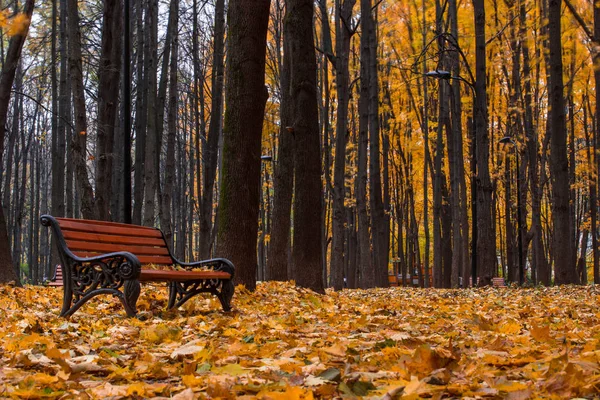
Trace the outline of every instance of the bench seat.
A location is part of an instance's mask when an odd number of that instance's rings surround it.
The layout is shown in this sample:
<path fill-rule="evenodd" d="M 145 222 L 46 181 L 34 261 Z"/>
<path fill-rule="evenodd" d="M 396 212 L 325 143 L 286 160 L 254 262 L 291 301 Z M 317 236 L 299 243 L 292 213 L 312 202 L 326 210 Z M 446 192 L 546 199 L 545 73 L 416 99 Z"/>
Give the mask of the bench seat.
<path fill-rule="evenodd" d="M 179 307 L 198 293 L 207 292 L 217 296 L 224 311 L 231 311 L 231 299 L 234 293 L 233 281 L 235 269 L 229 259 L 217 258 L 189 263 L 179 261 L 172 254 L 162 232 L 155 228 L 102 221 L 62 218 L 58 218 L 48 215 L 42 215 L 41 224 L 52 229 L 63 269 L 63 288 L 64 292 L 63 305 L 60 316 L 69 317 L 91 298 L 101 294 L 112 294 L 120 299 L 128 316 L 137 315 L 136 303 L 140 293 L 140 282 L 166 282 L 169 289 L 168 309 Z"/>

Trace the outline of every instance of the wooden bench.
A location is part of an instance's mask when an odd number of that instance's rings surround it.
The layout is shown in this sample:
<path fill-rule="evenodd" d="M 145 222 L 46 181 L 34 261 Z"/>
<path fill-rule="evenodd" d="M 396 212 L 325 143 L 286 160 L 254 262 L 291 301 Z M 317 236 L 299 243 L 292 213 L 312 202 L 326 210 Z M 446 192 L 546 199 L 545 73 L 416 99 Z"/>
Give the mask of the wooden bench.
<path fill-rule="evenodd" d="M 137 315 L 136 303 L 140 293 L 140 282 L 167 282 L 169 290 L 168 309 L 177 308 L 198 293 L 206 292 L 211 293 L 218 297 L 224 311 L 231 311 L 230 301 L 234 293 L 234 266 L 228 259 L 218 258 L 190 263 L 179 262 L 172 254 L 161 231 L 155 228 L 101 221 L 61 218 L 44 215 L 40 217 L 42 225 L 52 228 L 60 255 L 63 275 L 64 291 L 63 305 L 60 316 L 69 317 L 91 298 L 101 294 L 113 294 L 121 301 L 128 316 Z M 151 265 L 163 269 L 151 269 Z"/>

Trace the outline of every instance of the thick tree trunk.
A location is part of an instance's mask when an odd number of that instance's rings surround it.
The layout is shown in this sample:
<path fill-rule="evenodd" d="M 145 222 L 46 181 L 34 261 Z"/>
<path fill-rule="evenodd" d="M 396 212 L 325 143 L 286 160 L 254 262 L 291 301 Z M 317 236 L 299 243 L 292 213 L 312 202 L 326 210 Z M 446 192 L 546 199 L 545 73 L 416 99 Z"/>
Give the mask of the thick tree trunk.
<path fill-rule="evenodd" d="M 548 14 L 549 34 L 549 63 L 550 75 L 549 96 L 550 116 L 551 158 L 550 167 L 552 179 L 553 210 L 553 247 L 555 267 L 555 284 L 575 283 L 576 279 L 576 270 L 573 264 L 573 238 L 570 234 L 572 222 L 570 218 L 569 205 L 569 165 L 567 155 L 567 148 L 563 77 L 563 70 L 561 36 L 561 0 L 549 0 Z"/>
<path fill-rule="evenodd" d="M 290 109 L 292 114 L 291 125 L 295 139 L 294 192 L 292 261 L 296 276 L 296 283 L 300 286 L 309 288 L 318 292 L 323 292 L 323 262 L 321 254 L 322 195 L 320 141 L 318 118 L 318 109 L 316 75 L 316 58 L 313 31 L 313 2 L 309 0 L 288 0 L 286 22 L 289 23 L 291 66 L 290 79 L 291 102 Z"/>
<path fill-rule="evenodd" d="M 29 29 L 29 23 L 34 7 L 34 0 L 27 0 L 23 11 L 28 21 L 24 26 L 24 30 L 10 39 L 9 45 L 0 76 L 0 166 L 2 163 L 2 158 L 4 143 L 6 124 L 11 91 L 17 68 L 21 55 L 21 51 Z M 7 233 L 7 227 L 3 207 L 0 207 L 0 283 L 4 283 L 13 281 L 20 285 L 18 273 L 13 267 L 12 259 L 10 251 L 10 246 Z"/>
<path fill-rule="evenodd" d="M 225 76 L 227 77 L 225 99 L 228 106 L 225 112 L 223 136 L 223 161 L 219 203 L 219 217 L 217 251 L 217 256 L 229 258 L 236 267 L 236 282 L 244 284 L 251 291 L 256 287 L 257 255 L 257 219 L 259 207 L 261 139 L 265 105 L 268 95 L 265 85 L 265 66 L 266 44 L 270 0 L 230 0 L 228 10 L 228 56 Z M 317 253 L 320 258 L 320 249 Z"/>
<path fill-rule="evenodd" d="M 114 150 L 114 142 L 118 109 L 121 72 L 122 44 L 122 6 L 120 0 L 104 0 L 100 64 L 98 72 L 98 124 L 96 148 L 96 160 L 97 164 L 96 177 L 96 188 L 95 193 L 99 220 L 110 220 L 110 204 L 112 197 L 112 183 Z M 112 216 L 113 220 L 119 216 Z"/>

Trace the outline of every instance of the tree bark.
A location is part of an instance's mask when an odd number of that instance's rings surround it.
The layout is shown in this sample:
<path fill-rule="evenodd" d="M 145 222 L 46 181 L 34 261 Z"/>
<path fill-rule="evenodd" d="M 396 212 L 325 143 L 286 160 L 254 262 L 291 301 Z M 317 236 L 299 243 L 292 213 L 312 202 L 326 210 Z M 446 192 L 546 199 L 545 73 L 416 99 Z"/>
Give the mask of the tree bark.
<path fill-rule="evenodd" d="M 148 113 L 147 105 L 147 81 L 149 70 L 148 58 L 145 57 L 146 39 L 146 28 L 143 22 L 143 6 L 144 0 L 137 0 L 136 15 L 137 60 L 136 73 L 136 109 L 135 132 L 134 195 L 134 203 L 132 220 L 134 224 L 142 225 L 142 216 L 144 193 L 146 145 L 146 125 Z"/>
<path fill-rule="evenodd" d="M 8 48 L 0 76 L 0 166 L 2 163 L 2 156 L 4 149 L 5 130 L 11 91 L 22 49 L 24 43 L 29 29 L 29 24 L 34 8 L 34 0 L 27 0 L 25 4 L 23 12 L 27 18 L 27 22 L 24 26 L 24 30 L 10 39 Z M 3 207 L 0 207 L 0 283 L 6 283 L 12 281 L 20 285 L 19 275 L 13 267 L 12 259 L 10 251 L 10 246 L 7 233 L 7 227 Z"/>
<path fill-rule="evenodd" d="M 551 159 L 550 166 L 552 176 L 553 214 L 553 247 L 555 267 L 555 284 L 562 284 L 575 283 L 576 270 L 573 264 L 573 239 L 570 234 L 572 222 L 570 218 L 569 205 L 569 165 L 567 156 L 566 123 L 565 119 L 563 73 L 561 34 L 561 0 L 549 0 L 548 15 L 549 38 L 550 84 L 549 90 L 550 124 L 551 150 L 550 155 Z"/>
<path fill-rule="evenodd" d="M 178 66 L 178 26 L 179 0 L 172 0 L 169 15 L 170 15 L 168 40 L 171 40 L 170 59 L 169 86 L 168 114 L 167 119 L 167 142 L 165 166 L 164 189 L 160 195 L 161 205 L 160 222 L 165 238 L 174 251 L 174 220 L 171 210 L 174 199 L 171 193 L 175 193 L 176 168 L 175 161 L 175 146 L 177 130 L 178 92 L 177 88 L 178 82 L 177 72 Z"/>
<path fill-rule="evenodd" d="M 364 288 L 370 288 L 376 286 L 376 273 L 371 251 L 370 221 L 367 208 L 368 158 L 369 134 L 369 105 L 370 71 L 369 65 L 370 51 L 369 34 L 362 34 L 360 40 L 360 90 L 358 103 L 359 121 L 358 156 L 358 169 L 356 181 L 357 188 L 356 193 L 358 216 L 359 269 L 359 287 Z M 370 15 L 371 0 L 360 0 L 361 15 Z M 361 22 L 361 29 L 364 33 L 368 31 L 369 18 L 362 17 Z"/>
<path fill-rule="evenodd" d="M 220 181 L 219 215 L 217 255 L 231 260 L 236 267 L 235 282 L 243 284 L 250 290 L 254 290 L 256 283 L 257 238 L 260 182 L 261 140 L 264 111 L 268 94 L 265 84 L 265 66 L 266 44 L 270 0 L 230 0 L 228 11 L 228 31 L 227 35 L 228 53 L 225 76 L 227 77 L 225 98 L 227 106 L 224 119 L 222 177 Z"/>
<path fill-rule="evenodd" d="M 158 180 L 158 174 L 156 158 L 159 151 L 158 144 L 157 119 L 157 78 L 158 46 L 157 40 L 158 30 L 158 0 L 148 0 L 145 18 L 146 40 L 144 49 L 145 55 L 145 62 L 148 67 L 147 88 L 147 109 L 148 111 L 146 125 L 146 146 L 144 167 L 145 171 L 144 176 L 144 198 L 143 225 L 148 226 L 154 226 L 155 222 L 155 211 Z"/>
<path fill-rule="evenodd" d="M 200 206 L 200 255 L 203 259 L 209 257 L 212 242 L 211 235 L 213 224 L 212 218 L 213 212 L 213 201 L 214 187 L 217 169 L 219 136 L 221 136 L 222 126 L 223 95 L 224 45 L 225 18 L 224 13 L 225 8 L 224 4 L 224 0 L 217 0 L 215 4 L 214 52 L 213 55 L 213 71 L 211 99 L 211 112 L 208 132 L 208 136 L 204 150 L 204 168 L 202 196 Z"/>
<path fill-rule="evenodd" d="M 274 166 L 274 192 L 272 218 L 272 225 L 269 262 L 267 266 L 267 278 L 271 280 L 286 280 L 294 277 L 288 275 L 288 263 L 290 251 L 291 221 L 291 213 L 294 179 L 294 139 L 295 135 L 291 129 L 291 117 L 290 106 L 291 102 L 290 79 L 290 62 L 291 58 L 289 24 L 284 23 L 283 45 L 284 49 L 280 75 L 280 119 L 279 142 L 277 157 Z"/>
<path fill-rule="evenodd" d="M 489 139 L 487 110 L 486 49 L 485 24 L 485 9 L 483 0 L 473 0 L 475 27 L 476 52 L 475 111 L 476 156 L 477 172 L 476 180 L 477 190 L 477 262 L 479 285 L 484 286 L 490 285 L 497 265 L 496 252 L 496 240 L 493 219 L 492 199 L 493 189 L 490 177 L 489 164 Z"/>
<path fill-rule="evenodd" d="M 330 273 L 330 284 L 336 290 L 342 289 L 344 285 L 344 250 L 346 217 L 345 200 L 346 147 L 348 134 L 349 73 L 350 41 L 353 33 L 350 29 L 350 21 L 356 0 L 347 0 L 342 2 L 338 0 L 335 7 L 336 33 L 336 55 L 335 60 L 337 99 L 336 132 L 334 171 L 333 200 L 332 243 Z"/>
<path fill-rule="evenodd" d="M 94 199 L 94 195 L 92 186 L 89 181 L 87 167 L 87 139 L 88 131 L 83 76 L 80 23 L 78 9 L 77 0 L 67 0 L 67 12 L 68 24 L 67 31 L 69 43 L 69 69 L 73 91 L 73 99 L 75 114 L 75 132 L 72 139 L 71 146 L 73 154 L 73 160 L 75 168 L 75 176 L 81 202 L 81 212 L 84 218 L 89 219 L 97 219 L 98 215 L 97 208 Z"/>
<path fill-rule="evenodd" d="M 291 125 L 295 139 L 294 192 L 292 261 L 296 275 L 296 282 L 299 286 L 306 287 L 318 292 L 323 292 L 323 265 L 321 250 L 322 198 L 320 140 L 318 120 L 317 81 L 316 80 L 316 58 L 313 31 L 313 2 L 309 0 L 288 0 L 287 5 L 287 14 L 286 21 L 289 25 L 290 43 L 290 80 L 291 102 L 290 106 L 292 114 Z"/>
<path fill-rule="evenodd" d="M 112 196 L 112 184 L 115 130 L 118 111 L 121 70 L 122 46 L 122 6 L 120 0 L 104 0 L 100 64 L 98 72 L 98 121 L 96 149 L 96 156 L 97 168 L 95 181 L 96 185 L 95 193 L 99 220 L 110 220 L 110 204 Z M 119 216 L 112 216 L 113 220 Z"/>

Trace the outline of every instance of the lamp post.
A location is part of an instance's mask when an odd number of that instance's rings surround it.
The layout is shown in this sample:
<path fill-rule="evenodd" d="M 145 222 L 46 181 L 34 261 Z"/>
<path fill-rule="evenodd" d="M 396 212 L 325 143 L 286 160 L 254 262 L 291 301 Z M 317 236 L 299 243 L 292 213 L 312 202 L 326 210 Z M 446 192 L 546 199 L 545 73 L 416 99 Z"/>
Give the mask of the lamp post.
<path fill-rule="evenodd" d="M 477 285 L 477 241 L 478 237 L 477 224 L 477 186 L 476 182 L 477 172 L 477 137 L 474 126 L 473 128 L 471 152 L 471 203 L 472 209 L 471 232 L 471 277 L 473 287 Z M 476 99 L 476 95 L 474 85 L 470 82 L 462 77 L 458 76 L 453 76 L 450 71 L 438 70 L 434 70 L 423 74 L 427 77 L 442 80 L 457 80 L 466 83 L 472 92 L 473 98 L 473 107 L 475 111 Z M 466 285 L 466 277 L 463 277 L 464 285 Z"/>
<path fill-rule="evenodd" d="M 522 237 L 522 216 L 521 193 L 521 182 L 520 173 L 519 154 L 516 143 L 511 137 L 508 136 L 500 139 L 499 143 L 504 144 L 511 144 L 515 151 L 516 164 L 517 176 L 516 182 L 517 186 L 517 227 L 518 231 L 517 235 L 518 247 L 518 251 L 519 285 L 523 286 L 524 280 L 523 250 Z"/>

